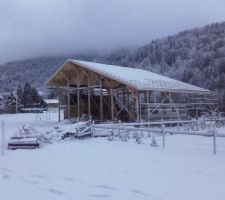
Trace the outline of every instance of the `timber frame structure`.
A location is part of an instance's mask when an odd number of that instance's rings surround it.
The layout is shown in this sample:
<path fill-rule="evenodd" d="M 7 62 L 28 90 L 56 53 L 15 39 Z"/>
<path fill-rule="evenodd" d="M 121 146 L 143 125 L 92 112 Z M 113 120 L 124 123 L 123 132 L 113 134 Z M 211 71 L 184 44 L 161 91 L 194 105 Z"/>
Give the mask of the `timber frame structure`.
<path fill-rule="evenodd" d="M 52 76 L 47 82 L 48 88 L 57 90 L 60 101 L 67 105 L 66 113 L 67 119 L 75 118 L 75 117 L 79 119 L 82 115 L 86 114 L 96 120 L 103 121 L 109 120 L 136 121 L 143 119 L 147 121 L 153 119 L 152 116 L 158 116 L 159 119 L 166 117 L 171 118 L 176 115 L 176 118 L 185 118 L 187 114 L 187 104 L 175 103 L 175 99 L 177 99 L 177 94 L 193 95 L 195 94 L 206 95 L 210 94 L 210 91 L 205 89 L 188 84 L 140 69 L 129 68 L 75 60 L 70 59 L 65 62 Z M 161 113 L 155 113 L 161 108 Z M 150 80 L 152 76 L 154 80 Z"/>

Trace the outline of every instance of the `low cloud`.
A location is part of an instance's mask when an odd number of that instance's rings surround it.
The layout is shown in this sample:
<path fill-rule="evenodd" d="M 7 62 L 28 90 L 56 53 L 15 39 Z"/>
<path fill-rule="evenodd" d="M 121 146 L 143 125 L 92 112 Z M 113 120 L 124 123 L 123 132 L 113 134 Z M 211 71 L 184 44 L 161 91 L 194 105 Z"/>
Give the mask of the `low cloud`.
<path fill-rule="evenodd" d="M 82 51 L 97 50 L 101 52 L 109 51 L 121 47 L 140 46 L 154 39 L 159 38 L 176 33 L 183 30 L 205 25 L 213 22 L 225 20 L 225 1 L 221 0 L 214 1 L 210 0 L 145 0 L 67 0 L 62 1 L 50 0 L 42 1 L 38 0 L 4 0 L 0 2 L 0 63 L 20 59 L 38 56 L 69 54 Z"/>

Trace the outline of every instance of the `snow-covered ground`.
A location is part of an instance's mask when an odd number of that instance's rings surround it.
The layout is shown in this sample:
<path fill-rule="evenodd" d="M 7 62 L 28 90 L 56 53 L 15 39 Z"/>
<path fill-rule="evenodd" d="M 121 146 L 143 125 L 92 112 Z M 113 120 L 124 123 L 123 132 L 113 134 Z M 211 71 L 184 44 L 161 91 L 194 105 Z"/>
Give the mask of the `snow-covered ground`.
<path fill-rule="evenodd" d="M 132 139 L 127 142 L 117 141 L 109 141 L 105 138 L 96 138 L 81 140 L 67 141 L 59 143 L 46 145 L 39 149 L 33 150 L 19 150 L 13 151 L 7 150 L 4 156 L 0 156 L 0 199 L 5 200 L 72 200 L 76 199 L 83 200 L 101 199 L 124 200 L 200 200 L 225 200 L 225 138 L 217 138 L 218 146 L 218 151 L 217 155 L 212 155 L 212 138 L 199 136 L 170 135 L 166 137 L 166 149 L 161 148 L 161 137 L 156 137 L 159 147 L 150 147 L 151 139 L 146 137 L 144 144 L 138 145 Z M 24 124 L 28 124 L 34 127 L 40 132 L 44 132 L 51 129 L 55 126 L 68 126 L 63 123 L 57 124 L 57 113 L 51 113 L 51 121 L 46 121 L 46 114 L 41 114 L 36 121 L 37 114 L 0 115 L 0 119 L 5 121 L 7 139 L 20 128 Z M 224 129 L 222 128 L 217 131 L 223 133 Z"/>

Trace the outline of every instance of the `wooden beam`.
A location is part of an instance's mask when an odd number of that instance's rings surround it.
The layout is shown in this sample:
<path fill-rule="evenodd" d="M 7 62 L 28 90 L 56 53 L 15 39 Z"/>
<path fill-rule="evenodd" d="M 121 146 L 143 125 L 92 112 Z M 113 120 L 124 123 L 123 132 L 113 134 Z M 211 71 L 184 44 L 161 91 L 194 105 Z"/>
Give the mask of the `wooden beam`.
<path fill-rule="evenodd" d="M 140 117 L 139 113 L 140 115 L 139 110 L 139 93 L 140 92 L 136 91 L 136 97 L 135 95 L 136 105 L 136 119 L 138 123 L 140 121 Z"/>
<path fill-rule="evenodd" d="M 77 71 L 77 84 L 76 82 L 77 86 L 77 111 L 78 121 L 80 117 L 80 92 L 79 88 L 80 86 L 79 75 L 79 71 Z"/>
<path fill-rule="evenodd" d="M 113 89 L 112 84 L 110 89 L 111 99 L 111 120 L 114 120 L 114 104 L 113 93 Z"/>
<path fill-rule="evenodd" d="M 150 93 L 148 89 L 147 94 L 147 119 L 149 123 L 150 119 L 149 121 L 150 117 L 150 109 L 149 111 L 150 107 L 149 108 L 150 100 Z"/>
<path fill-rule="evenodd" d="M 58 122 L 62 121 L 61 120 L 60 111 L 60 87 L 59 86 L 57 87 L 58 93 Z"/>
<path fill-rule="evenodd" d="M 67 110 L 68 118 L 70 121 L 70 90 L 69 92 L 70 86 L 70 76 L 68 73 L 67 82 Z"/>
<path fill-rule="evenodd" d="M 102 79 L 100 83 L 101 84 L 100 91 L 100 121 L 103 121 L 103 100 L 102 87 Z"/>
<path fill-rule="evenodd" d="M 91 116 L 91 92 L 90 85 L 91 83 L 90 78 L 90 74 L 87 75 L 88 79 L 88 111 L 89 119 Z"/>
<path fill-rule="evenodd" d="M 126 101 L 126 97 L 125 88 L 123 88 L 122 99 L 123 97 L 122 102 L 123 100 L 123 105 L 125 105 Z"/>

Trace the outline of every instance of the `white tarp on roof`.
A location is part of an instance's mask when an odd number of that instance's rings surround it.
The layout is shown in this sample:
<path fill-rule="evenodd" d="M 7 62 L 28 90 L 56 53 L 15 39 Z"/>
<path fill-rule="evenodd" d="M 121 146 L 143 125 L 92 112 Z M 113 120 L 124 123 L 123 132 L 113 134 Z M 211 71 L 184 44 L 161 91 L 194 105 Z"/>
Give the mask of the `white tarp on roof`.
<path fill-rule="evenodd" d="M 165 91 L 178 92 L 197 92 L 206 93 L 211 91 L 202 88 L 173 79 L 148 71 L 140 69 L 135 68 L 123 67 L 120 66 L 103 64 L 90 62 L 75 60 L 71 60 L 71 59 L 67 61 L 83 66 L 81 67 L 83 67 L 96 72 L 103 75 L 120 82 L 131 86 L 139 90 Z"/>

